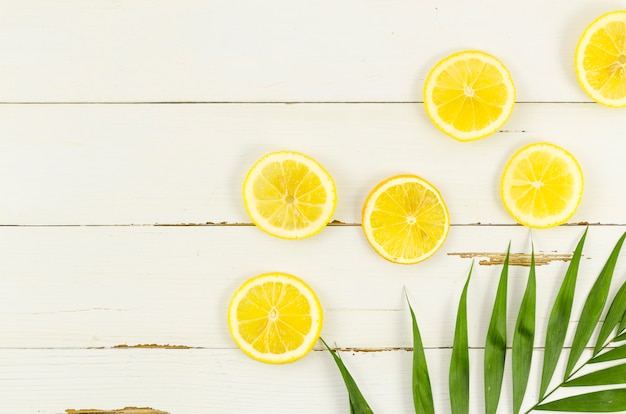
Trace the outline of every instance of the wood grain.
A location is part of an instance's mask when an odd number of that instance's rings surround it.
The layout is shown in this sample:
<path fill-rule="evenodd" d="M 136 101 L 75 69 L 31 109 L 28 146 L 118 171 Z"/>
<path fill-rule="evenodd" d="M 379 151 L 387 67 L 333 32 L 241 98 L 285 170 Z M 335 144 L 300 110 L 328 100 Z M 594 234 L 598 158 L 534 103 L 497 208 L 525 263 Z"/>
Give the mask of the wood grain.
<path fill-rule="evenodd" d="M 0 67 L 0 77 L 3 81 L 0 102 L 102 102 L 243 101 L 284 102 L 288 101 L 359 102 L 421 101 L 421 90 L 425 77 L 438 60 L 461 49 L 481 49 L 498 56 L 511 70 L 521 102 L 586 102 L 590 100 L 579 88 L 574 74 L 573 57 L 577 41 L 587 24 L 605 12 L 623 7 L 623 3 L 617 0 L 571 2 L 567 0 L 544 1 L 536 0 L 507 4 L 494 0 L 477 0 L 472 2 L 427 0 L 422 1 L 396 0 L 391 4 L 377 0 L 325 1 L 306 0 L 297 2 L 278 0 L 260 3 L 247 0 L 181 0 L 173 8 L 168 0 L 136 0 L 128 2 L 105 0 L 67 0 L 60 4 L 29 0 L 5 0 L 2 5 L 0 46 L 5 64 Z"/>
<path fill-rule="evenodd" d="M 530 253 L 522 253 L 510 252 L 508 255 L 509 259 L 508 264 L 511 266 L 521 266 L 530 267 L 534 261 L 535 266 L 543 266 L 549 264 L 554 261 L 561 261 L 568 262 L 572 259 L 572 254 L 566 253 L 559 254 L 557 253 L 540 253 L 533 255 Z M 503 265 L 507 256 L 507 252 L 466 252 L 460 253 L 452 252 L 447 254 L 453 256 L 458 256 L 462 258 L 466 258 L 477 259 L 479 265 Z"/>
<path fill-rule="evenodd" d="M 36 350 L 0 350 L 0 394 L 3 408 L 8 412 L 19 414 L 36 412 L 62 414 L 70 407 L 118 407 L 130 404 L 145 404 L 149 401 L 154 408 L 169 413 L 190 413 L 223 412 L 242 414 L 253 412 L 268 412 L 279 414 L 302 412 L 348 413 L 348 398 L 340 374 L 327 351 L 314 351 L 296 363 L 284 365 L 267 365 L 253 361 L 237 350 L 198 349 L 192 350 L 78 350 L 42 349 Z M 411 397 L 411 352 L 400 350 L 384 352 L 341 352 L 341 357 L 352 373 L 374 411 L 408 414 L 414 412 Z M 426 355 L 431 377 L 436 412 L 450 413 L 447 381 L 447 374 L 450 358 L 450 349 L 427 349 Z M 470 389 L 472 394 L 470 412 L 482 412 L 483 404 L 482 350 L 470 349 Z M 528 408 L 537 398 L 542 350 L 536 350 L 533 355 L 533 366 L 524 407 Z M 502 398 L 498 413 L 511 412 L 510 361 L 505 370 Z M 560 364 L 556 373 L 563 372 Z"/>
<path fill-rule="evenodd" d="M 514 224 L 499 200 L 499 180 L 506 162 L 517 149 L 532 142 L 549 141 L 562 146 L 578 158 L 586 178 L 583 200 L 571 223 L 624 224 L 626 194 L 621 187 L 626 168 L 621 151 L 614 150 L 622 133 L 622 112 L 587 104 L 519 104 L 504 131 L 476 143 L 462 144 L 443 135 L 430 123 L 419 104 L 244 105 L 7 105 L 0 114 L 0 174 L 11 179 L 0 180 L 0 190 L 6 201 L 0 204 L 0 223 L 10 225 L 65 225 L 250 223 L 242 202 L 241 187 L 247 170 L 264 154 L 281 149 L 296 150 L 316 158 L 335 177 L 339 199 L 335 219 L 345 223 L 359 223 L 363 201 L 377 183 L 390 176 L 402 173 L 419 174 L 439 188 L 450 210 L 452 224 Z"/>
<path fill-rule="evenodd" d="M 456 304 L 472 260 L 477 264 L 468 295 L 471 356 L 471 413 L 483 411 L 482 355 L 486 330 L 503 252 L 510 241 L 520 266 L 510 267 L 509 324 L 512 328 L 527 276 L 531 240 L 542 265 L 537 268 L 538 298 L 536 349 L 525 408 L 536 399 L 547 316 L 571 254 L 586 225 L 590 225 L 574 307 L 575 316 L 617 238 L 626 230 L 623 150 L 623 112 L 594 105 L 578 86 L 573 69 L 574 47 L 585 26 L 602 13 L 625 6 L 620 0 L 502 2 L 494 0 L 346 0 L 342 1 L 160 0 L 3 0 L 0 5 L 0 195 L 0 412 L 14 414 L 158 413 L 181 414 L 228 413 L 346 413 L 349 409 L 345 388 L 330 356 L 319 346 L 297 363 L 274 367 L 252 361 L 234 346 L 224 317 L 231 294 L 246 278 L 275 269 L 299 275 L 315 289 L 325 309 L 324 340 L 337 347 L 376 413 L 410 413 L 411 336 L 406 291 L 417 314 L 429 364 L 437 412 L 449 413 L 447 380 Z M 247 169 L 264 153 L 283 149 L 305 152 L 323 164 L 336 180 L 340 200 L 333 223 L 316 237 L 296 242 L 273 239 L 252 226 L 241 201 L 241 185 Z M 510 70 L 517 88 L 517 104 L 507 125 L 491 137 L 467 145 L 443 136 L 428 119 L 421 104 L 423 82 L 433 64 L 454 51 L 481 49 L 500 58 Z M 378 257 L 366 243 L 359 226 L 363 201 L 377 182 L 398 173 L 415 173 L 439 187 L 451 212 L 453 227 L 440 253 L 416 266 L 396 266 Z M 500 204 L 499 176 L 510 155 L 522 145 L 548 140 L 571 151 L 581 163 L 586 185 L 580 209 L 567 225 L 539 232 L 516 225 Z M 500 413 L 511 413 L 510 367 L 507 363 Z M 626 275 L 622 254 L 612 292 Z"/>
<path fill-rule="evenodd" d="M 111 410 L 87 409 L 67 409 L 66 412 L 68 414 L 169 414 L 165 412 L 147 407 L 138 408 L 140 407 L 124 407 L 126 408 Z"/>
<path fill-rule="evenodd" d="M 547 231 L 530 231 L 520 226 L 462 226 L 453 228 L 441 251 L 424 263 L 412 266 L 394 265 L 379 257 L 367 244 L 359 227 L 329 227 L 313 238 L 295 242 L 275 239 L 253 227 L 217 227 L 0 227 L 0 316 L 0 348 L 76 348 L 129 347 L 153 344 L 164 347 L 235 348 L 226 324 L 228 302 L 238 286 L 250 277 L 269 271 L 282 271 L 300 276 L 317 292 L 326 314 L 323 336 L 343 348 L 394 348 L 411 346 L 410 321 L 404 294 L 405 288 L 412 300 L 426 347 L 451 347 L 456 305 L 472 259 L 462 257 L 458 252 L 473 252 L 477 239 L 486 251 L 505 251 L 510 240 L 513 251 L 530 251 L 531 236 L 537 253 L 564 254 L 572 251 L 584 230 L 584 226 L 567 226 Z M 479 266 L 475 270 L 468 297 L 470 319 L 474 322 L 470 337 L 470 346 L 483 347 L 488 318 L 501 266 Z M 595 226 L 590 228 L 582 262 L 574 314 L 581 308 L 583 299 L 624 227 L 620 226 Z M 549 310 L 568 263 L 554 261 L 537 269 L 538 287 L 538 321 L 537 346 L 541 346 Z M 510 322 L 512 328 L 528 273 L 527 267 L 511 267 Z M 619 262 L 613 291 L 623 282 L 626 263 Z"/>

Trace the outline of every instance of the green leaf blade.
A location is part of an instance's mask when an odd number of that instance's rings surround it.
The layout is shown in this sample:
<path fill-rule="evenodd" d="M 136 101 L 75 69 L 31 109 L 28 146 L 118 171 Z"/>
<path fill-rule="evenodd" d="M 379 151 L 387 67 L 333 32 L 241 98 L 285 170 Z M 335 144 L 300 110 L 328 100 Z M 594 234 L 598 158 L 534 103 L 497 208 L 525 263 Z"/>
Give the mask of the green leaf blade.
<path fill-rule="evenodd" d="M 412 320 L 413 344 L 412 388 L 415 414 L 434 414 L 434 405 L 431 384 L 421 336 L 417 323 L 415 314 L 407 296 L 407 300 Z"/>
<path fill-rule="evenodd" d="M 536 304 L 536 276 L 535 271 L 534 248 L 531 255 L 531 265 L 526 289 L 520 307 L 515 328 L 512 347 L 512 372 L 513 394 L 513 402 L 514 414 L 519 414 L 527 386 L 531 367 L 534 344 L 535 332 Z"/>
<path fill-rule="evenodd" d="M 596 363 L 612 361 L 621 359 L 626 358 L 626 344 L 621 346 L 610 350 L 609 351 L 596 356 L 590 360 L 590 363 Z"/>
<path fill-rule="evenodd" d="M 352 414 L 374 414 L 357 385 L 354 379 L 335 350 L 331 349 L 324 340 L 320 338 L 321 341 L 332 356 L 336 364 L 339 369 L 347 389 L 349 398 L 350 412 Z"/>
<path fill-rule="evenodd" d="M 548 387 L 553 376 L 562 351 L 570 319 L 579 267 L 582 251 L 585 241 L 588 229 L 586 229 L 580 239 L 576 247 L 562 283 L 553 305 L 549 319 L 547 331 L 551 334 L 546 335 L 545 348 L 540 387 L 540 398 L 545 397 Z"/>
<path fill-rule="evenodd" d="M 626 333 L 622 333 L 614 339 L 614 342 L 618 342 L 625 341 L 626 339 Z M 618 332 L 621 332 L 621 330 L 618 330 Z"/>
<path fill-rule="evenodd" d="M 618 327 L 618 328 L 617 332 L 621 334 L 626 335 L 626 332 L 624 332 L 626 328 L 626 311 L 624 315 L 622 315 L 622 319 Z"/>
<path fill-rule="evenodd" d="M 542 411 L 591 412 L 618 412 L 626 410 L 626 388 L 622 389 L 616 389 L 600 391 L 569 397 L 539 405 L 534 409 Z"/>
<path fill-rule="evenodd" d="M 626 383 L 626 364 L 623 364 L 614 366 L 587 374 L 571 380 L 562 385 L 566 387 L 587 386 L 613 385 Z"/>
<path fill-rule="evenodd" d="M 594 351 L 594 356 L 600 352 L 606 344 L 606 341 L 613 330 L 619 325 L 626 310 L 626 282 L 624 282 L 616 294 L 610 306 L 597 339 Z"/>
<path fill-rule="evenodd" d="M 597 278 L 588 295 L 582 310 L 570 352 L 564 377 L 564 380 L 567 381 L 590 339 L 600 318 L 607 299 L 613 274 L 619 253 L 626 236 L 626 232 L 618 241 Z"/>
<path fill-rule="evenodd" d="M 495 414 L 497 409 L 501 392 L 506 354 L 506 326 L 507 310 L 508 266 L 509 260 L 510 246 L 509 244 L 501 273 L 487 335 L 484 353 L 484 376 L 485 410 L 485 414 Z"/>
<path fill-rule="evenodd" d="M 468 339 L 467 316 L 467 293 L 472 271 L 471 267 L 460 298 L 456 322 L 453 344 L 449 376 L 449 381 L 450 401 L 452 414 L 469 414 L 469 352 Z"/>

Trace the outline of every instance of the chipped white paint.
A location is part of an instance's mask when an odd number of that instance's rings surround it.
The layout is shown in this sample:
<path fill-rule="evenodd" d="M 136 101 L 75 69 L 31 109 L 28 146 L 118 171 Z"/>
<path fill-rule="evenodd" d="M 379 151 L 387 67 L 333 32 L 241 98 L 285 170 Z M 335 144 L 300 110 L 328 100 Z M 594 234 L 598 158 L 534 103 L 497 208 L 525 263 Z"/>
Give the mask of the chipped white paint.
<path fill-rule="evenodd" d="M 324 339 L 344 350 L 343 357 L 377 413 L 412 413 L 410 394 L 410 322 L 404 295 L 405 288 L 415 307 L 427 351 L 438 412 L 448 413 L 446 380 L 456 305 L 472 259 L 490 264 L 476 266 L 468 297 L 472 368 L 472 413 L 482 412 L 481 351 L 500 266 L 494 265 L 510 241 L 513 252 L 529 253 L 531 242 L 547 263 L 538 268 L 538 331 L 535 364 L 540 360 L 548 311 L 584 223 L 591 223 L 574 312 L 618 237 L 626 229 L 623 150 L 623 112 L 593 105 L 578 86 L 573 71 L 574 44 L 585 25 L 597 15 L 625 6 L 621 1 L 528 1 L 507 4 L 496 0 L 299 1 L 191 0 L 66 0 L 62 2 L 4 0 L 0 5 L 0 176 L 0 412 L 15 414 L 60 414 L 72 409 L 120 410 L 125 407 L 148 407 L 168 413 L 348 413 L 347 397 L 337 369 L 321 347 L 293 365 L 271 366 L 254 362 L 234 347 L 226 323 L 227 302 L 237 286 L 249 277 L 268 271 L 286 271 L 302 277 L 317 291 L 325 310 Z M 296 241 L 275 240 L 250 225 L 241 201 L 241 185 L 247 168 L 264 153 L 281 149 L 296 150 L 313 156 L 331 172 L 337 184 L 339 201 L 335 217 L 339 222 L 311 239 Z M 518 90 L 518 103 L 509 122 L 496 135 L 474 143 L 461 144 L 442 135 L 428 120 L 420 103 L 424 76 L 439 59 L 462 48 L 478 48 L 497 56 L 510 68 Z M 359 225 L 362 202 L 376 182 L 397 173 L 418 173 L 440 188 L 450 210 L 453 225 L 445 245 L 432 259 L 415 266 L 395 266 L 378 257 L 366 243 Z M 586 186 L 582 204 L 569 225 L 539 232 L 514 225 L 499 201 L 498 184 L 503 165 L 516 148 L 537 141 L 552 141 L 572 152 L 583 166 Z M 520 302 L 528 267 L 511 267 L 510 327 Z M 500 413 L 511 412 L 510 382 L 505 383 Z M 615 285 L 626 278 L 626 263 L 619 262 Z M 532 380 L 527 401 L 536 397 L 537 379 Z"/>

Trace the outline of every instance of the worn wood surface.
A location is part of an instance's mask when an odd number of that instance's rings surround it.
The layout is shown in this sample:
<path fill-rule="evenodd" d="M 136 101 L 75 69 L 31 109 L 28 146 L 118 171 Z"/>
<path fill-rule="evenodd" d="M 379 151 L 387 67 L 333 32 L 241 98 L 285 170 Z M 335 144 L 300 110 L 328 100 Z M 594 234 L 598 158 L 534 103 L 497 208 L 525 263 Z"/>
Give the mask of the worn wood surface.
<path fill-rule="evenodd" d="M 589 225 L 574 313 L 579 312 L 586 293 L 618 237 L 626 230 L 623 144 L 624 112 L 594 105 L 577 85 L 572 58 L 578 37 L 589 22 L 606 11 L 626 7 L 624 1 L 565 1 L 425 0 L 255 1 L 233 0 L 66 0 L 62 1 L 8 0 L 0 1 L 0 194 L 0 413 L 16 414 L 348 413 L 346 390 L 329 354 L 318 345 L 305 359 L 285 366 L 271 366 L 252 361 L 235 347 L 226 324 L 227 304 L 236 288 L 250 276 L 273 270 L 297 274 L 315 289 L 325 310 L 324 339 L 337 347 L 376 413 L 413 413 L 410 392 L 411 333 L 405 290 L 413 303 L 426 348 L 438 413 L 449 413 L 447 378 L 456 306 L 472 260 L 476 267 L 468 298 L 472 373 L 472 414 L 483 411 L 482 350 L 503 254 L 510 241 L 512 253 L 510 309 L 517 310 L 528 272 L 528 256 L 533 242 L 538 259 L 538 333 L 527 406 L 538 396 L 538 371 L 549 310 L 578 238 Z M 320 161 L 336 179 L 339 202 L 332 225 L 307 241 L 285 241 L 271 238 L 251 225 L 242 203 L 241 185 L 247 169 L 264 153 L 284 149 L 305 152 Z M 513 115 L 501 131 L 479 142 L 462 144 L 440 134 L 423 111 L 421 90 L 428 71 L 441 57 L 465 48 L 481 49 L 499 57 L 510 69 L 519 94 Z M 371 188 L 384 178 L 401 172 L 421 175 L 439 188 L 449 208 L 453 224 L 447 242 L 433 258 L 414 266 L 394 265 L 375 255 L 360 231 L 360 208 Z M 560 227 L 536 232 L 515 224 L 500 204 L 499 176 L 510 155 L 519 147 L 537 141 L 551 141 L 575 154 L 585 173 L 584 201 L 571 221 Z M 499 413 L 511 413 L 511 383 L 507 375 Z M 626 265 L 620 259 L 613 290 L 626 279 Z"/>
<path fill-rule="evenodd" d="M 282 149 L 302 151 L 317 159 L 335 177 L 339 201 L 334 219 L 347 223 L 359 224 L 363 202 L 375 184 L 393 174 L 414 173 L 427 179 L 439 188 L 449 208 L 453 224 L 515 224 L 501 205 L 498 183 L 507 160 L 520 147 L 538 141 L 550 141 L 567 149 L 578 158 L 585 175 L 585 196 L 572 222 L 621 224 L 626 206 L 626 195 L 621 186 L 626 169 L 621 149 L 624 113 L 594 104 L 549 104 L 518 104 L 503 131 L 471 144 L 457 142 L 440 133 L 426 116 L 422 104 L 320 104 L 84 105 L 4 105 L 0 114 L 0 173 L 9 179 L 0 181 L 0 189 L 7 199 L 0 207 L 2 224 L 51 225 L 77 225 L 249 223 L 241 198 L 241 185 L 249 167 L 265 153 Z"/>
<path fill-rule="evenodd" d="M 542 0 L 517 1 L 479 0 L 471 2 L 460 0 L 385 0 L 315 0 L 258 2 L 253 0 L 182 0 L 173 5 L 167 0 L 65 0 L 59 3 L 36 0 L 4 0 L 0 20 L 0 46 L 5 64 L 0 68 L 0 77 L 3 81 L 0 101 L 19 102 L 138 102 L 204 101 L 305 102 L 421 101 L 421 87 L 428 71 L 441 58 L 461 49 L 483 49 L 499 57 L 509 67 L 519 91 L 518 99 L 525 102 L 588 102 L 589 98 L 578 87 L 573 70 L 574 49 L 581 32 L 590 21 L 604 12 L 625 7 L 623 1 L 555 0 L 548 5 Z"/>

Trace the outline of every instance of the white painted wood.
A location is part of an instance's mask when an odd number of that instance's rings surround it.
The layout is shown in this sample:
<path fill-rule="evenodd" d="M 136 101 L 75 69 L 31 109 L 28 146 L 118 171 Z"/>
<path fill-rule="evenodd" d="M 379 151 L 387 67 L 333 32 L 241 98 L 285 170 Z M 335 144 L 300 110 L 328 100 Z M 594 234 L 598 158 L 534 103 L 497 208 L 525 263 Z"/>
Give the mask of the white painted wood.
<path fill-rule="evenodd" d="M 438 60 L 460 49 L 482 49 L 499 57 L 510 69 L 517 87 L 519 101 L 590 101 L 577 85 L 573 67 L 574 48 L 586 25 L 604 12 L 625 7 L 622 1 L 529 1 L 504 3 L 498 0 L 456 1 L 425 0 L 421 1 L 400 0 L 304 1 L 275 0 L 261 3 L 248 0 L 182 0 L 173 5 L 167 0 L 144 0 L 122 1 L 103 0 L 48 2 L 37 0 L 4 0 L 0 8 L 0 49 L 2 53 L 0 101 L 18 102 L 39 101 L 125 101 L 420 101 L 424 78 Z"/>
<path fill-rule="evenodd" d="M 30 350 L 6 350 L 0 350 L 0 394 L 3 410 L 16 414 L 48 413 L 61 414 L 67 409 L 92 408 L 111 410 L 130 406 L 149 407 L 171 413 L 186 413 L 227 412 L 236 414 L 259 413 L 313 413 L 344 414 L 349 412 L 347 394 L 338 370 L 327 351 L 314 351 L 301 360 L 285 365 L 267 365 L 253 361 L 237 350 L 204 349 L 184 350 L 145 349 L 81 350 L 40 349 Z M 341 352 L 341 357 L 356 380 L 374 412 L 405 414 L 414 413 L 411 392 L 411 353 L 404 351 L 373 352 Z M 450 349 L 431 349 L 426 352 L 437 413 L 450 413 L 448 386 Z M 482 350 L 470 350 L 470 412 L 484 412 L 482 364 Z M 524 407 L 528 408 L 537 401 L 538 374 L 543 352 L 536 351 Z M 503 390 L 498 413 L 512 413 L 510 369 L 510 361 L 505 371 Z M 567 394 L 560 392 L 559 397 Z"/>
<path fill-rule="evenodd" d="M 324 339 L 340 348 L 367 350 L 341 352 L 376 413 L 412 413 L 410 394 L 410 323 L 404 291 L 411 297 L 426 346 L 438 413 L 448 413 L 447 375 L 457 302 L 471 262 L 460 253 L 477 256 L 468 302 L 472 366 L 471 413 L 483 412 L 482 347 L 501 266 L 478 265 L 484 253 L 503 252 L 510 240 L 513 252 L 530 252 L 531 237 L 538 255 L 571 253 L 585 226 L 571 225 L 537 232 L 515 225 L 499 203 L 499 176 L 510 154 L 525 144 L 545 139 L 566 148 L 579 159 L 586 177 L 583 203 L 570 223 L 599 223 L 590 227 L 574 309 L 575 314 L 618 237 L 626 230 L 623 150 L 623 112 L 593 105 L 577 84 L 573 70 L 574 46 L 587 23 L 606 11 L 625 7 L 621 0 L 526 2 L 435 0 L 250 1 L 240 0 L 72 0 L 3 0 L 0 4 L 0 195 L 0 412 L 15 414 L 59 414 L 70 408 L 118 409 L 128 406 L 147 406 L 173 413 L 348 413 L 346 391 L 331 357 L 319 346 L 303 360 L 284 366 L 270 366 L 250 360 L 231 341 L 225 317 L 230 296 L 244 279 L 273 269 L 299 275 L 316 290 L 325 309 Z M 264 153 L 282 149 L 301 151 L 317 158 L 337 181 L 339 201 L 335 219 L 353 225 L 331 226 L 313 238 L 296 242 L 273 239 L 248 224 L 239 189 L 248 168 Z M 464 47 L 480 49 L 498 56 L 511 70 L 518 92 L 518 103 L 509 122 L 494 136 L 466 145 L 441 135 L 424 114 L 421 92 L 427 72 L 441 58 Z M 366 243 L 358 226 L 363 199 L 377 182 L 397 173 L 416 173 L 437 185 L 447 202 L 454 225 L 442 250 L 427 262 L 413 266 L 392 265 L 377 256 Z M 568 263 L 555 261 L 537 268 L 538 301 L 536 349 L 527 406 L 535 399 L 547 315 Z M 524 289 L 528 268 L 511 267 L 508 325 L 510 334 Z M 500 413 L 511 413 L 509 361 Z M 120 349 L 117 345 L 181 345 L 189 349 Z M 626 280 L 626 266 L 622 253 L 611 292 Z M 153 224 L 209 223 L 215 225 L 161 227 Z"/>
<path fill-rule="evenodd" d="M 336 180 L 339 199 L 335 219 L 350 223 L 360 222 L 362 204 L 370 190 L 384 178 L 401 173 L 414 173 L 427 179 L 440 189 L 449 207 L 453 223 L 514 223 L 501 204 L 499 193 L 500 175 L 509 157 L 521 146 L 538 141 L 550 141 L 567 149 L 577 157 L 584 171 L 586 184 L 583 201 L 571 222 L 623 223 L 626 199 L 622 181 L 626 168 L 621 151 L 624 113 L 590 104 L 519 104 L 503 132 L 474 143 L 459 143 L 440 133 L 427 118 L 420 104 L 247 105 L 7 105 L 0 112 L 0 174 L 7 179 L 0 180 L 0 224 L 122 224 L 250 222 L 243 206 L 240 188 L 247 171 L 257 159 L 268 152 L 285 149 L 307 153 L 324 165 Z"/>
<path fill-rule="evenodd" d="M 426 347 L 451 347 L 458 300 L 472 260 L 460 258 L 459 253 L 484 252 L 504 253 L 509 242 L 513 252 L 530 252 L 530 232 L 523 227 L 455 226 L 440 252 L 426 262 L 412 266 L 394 265 L 379 257 L 367 244 L 359 226 L 330 227 L 314 238 L 300 241 L 285 241 L 273 238 L 253 227 L 6 227 L 0 229 L 0 348 L 91 348 L 155 343 L 219 349 L 235 347 L 228 330 L 226 314 L 230 298 L 240 284 L 251 277 L 264 272 L 281 271 L 300 276 L 316 291 L 326 313 L 322 336 L 343 348 L 412 347 L 408 309 L 404 296 L 404 288 L 411 297 Z M 468 298 L 471 347 L 483 347 L 501 266 L 480 265 L 478 255 Z M 623 226 L 595 226 L 590 228 L 582 262 L 574 312 L 578 314 L 588 291 L 618 238 L 625 231 Z M 543 346 L 547 319 L 555 296 L 568 264 L 556 261 L 537 268 L 538 287 L 537 346 Z M 584 230 L 582 226 L 568 226 L 531 234 L 537 254 L 571 253 Z M 508 325 L 511 334 L 528 274 L 527 267 L 511 267 Z M 613 292 L 626 280 L 626 263 L 622 258 L 615 276 Z"/>

